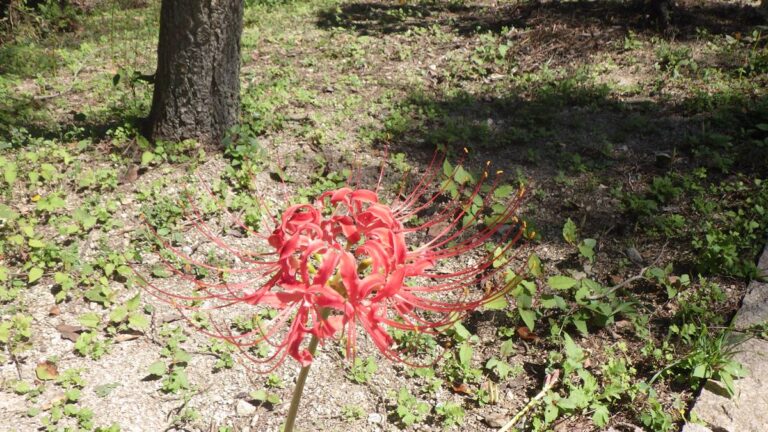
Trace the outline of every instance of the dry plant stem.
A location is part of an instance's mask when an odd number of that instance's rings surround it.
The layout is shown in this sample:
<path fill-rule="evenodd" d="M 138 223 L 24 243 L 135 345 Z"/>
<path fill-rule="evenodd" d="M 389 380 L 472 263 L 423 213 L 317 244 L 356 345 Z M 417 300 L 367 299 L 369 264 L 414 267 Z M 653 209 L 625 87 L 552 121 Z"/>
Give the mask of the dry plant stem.
<path fill-rule="evenodd" d="M 544 385 L 541 391 L 528 402 L 516 415 L 499 430 L 499 432 L 506 432 L 519 422 L 522 417 L 529 411 L 538 404 L 538 403 L 557 382 L 560 374 L 560 370 L 555 370 L 546 377 Z"/>
<path fill-rule="evenodd" d="M 618 290 L 638 280 L 644 279 L 646 271 L 651 268 L 655 266 L 662 256 L 667 245 L 666 242 L 662 247 L 661 251 L 654 261 L 650 264 L 640 269 L 637 275 L 633 276 L 614 286 L 610 288 L 606 291 L 602 293 L 589 296 L 586 297 L 587 300 L 598 300 L 606 297 Z"/>
<path fill-rule="evenodd" d="M 292 397 L 290 406 L 288 412 L 284 429 L 284 432 L 292 432 L 294 427 L 303 391 L 311 365 L 311 362 L 309 365 L 302 367 L 301 371 L 300 371 Z M 310 353 L 314 356 L 318 343 L 319 339 L 313 335 L 307 348 Z"/>

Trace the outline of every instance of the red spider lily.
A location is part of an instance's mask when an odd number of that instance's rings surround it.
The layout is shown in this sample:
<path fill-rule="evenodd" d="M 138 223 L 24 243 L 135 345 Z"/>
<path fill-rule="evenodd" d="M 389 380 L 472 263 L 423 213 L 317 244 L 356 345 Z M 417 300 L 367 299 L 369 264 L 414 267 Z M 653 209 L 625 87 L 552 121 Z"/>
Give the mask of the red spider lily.
<path fill-rule="evenodd" d="M 289 355 L 307 367 L 314 357 L 305 345 L 308 336 L 316 338 L 322 343 L 331 338 L 344 338 L 348 357 L 354 357 L 358 330 L 364 330 L 378 349 L 388 358 L 404 362 L 388 328 L 433 333 L 461 319 L 469 312 L 506 294 L 516 281 L 485 289 L 476 288 L 505 268 L 507 252 L 522 235 L 524 224 L 518 224 L 515 215 L 523 196 L 522 189 L 505 202 L 494 218 L 484 223 L 479 219 L 488 213 L 497 181 L 487 183 L 487 172 L 473 187 L 454 189 L 451 199 L 445 181 L 441 187 L 431 186 L 443 179 L 443 157 L 436 154 L 412 191 L 394 205 L 380 202 L 378 191 L 349 186 L 323 193 L 311 204 L 291 205 L 278 218 L 271 217 L 274 226 L 269 236 L 250 231 L 269 246 L 269 252 L 261 253 L 238 249 L 216 235 L 204 221 L 198 209 L 192 206 L 192 225 L 217 247 L 232 255 L 244 265 L 238 268 L 224 268 L 196 260 L 158 236 L 165 248 L 183 263 L 181 267 L 166 259 L 161 260 L 179 279 L 192 285 L 195 289 L 187 295 L 157 287 L 138 275 L 152 293 L 182 310 L 215 312 L 238 305 L 264 306 L 278 311 L 267 327 L 258 322 L 254 329 L 236 331 L 232 325 L 211 319 L 211 326 L 199 330 L 234 344 L 253 362 L 270 364 L 270 372 Z M 238 281 L 215 283 L 194 277 L 188 269 L 195 266 L 218 273 L 222 279 L 233 276 L 250 278 Z M 273 352 L 269 358 L 259 359 L 250 354 L 248 348 L 261 343 L 270 344 Z M 456 270 L 449 270 L 450 265 L 462 265 L 456 257 L 468 257 L 474 262 Z M 490 241 L 503 245 L 490 255 L 483 247 Z M 424 222 L 419 216 L 433 209 L 433 213 Z M 233 216 L 233 220 L 243 228 L 247 227 Z M 457 167 L 446 178 L 461 169 Z"/>

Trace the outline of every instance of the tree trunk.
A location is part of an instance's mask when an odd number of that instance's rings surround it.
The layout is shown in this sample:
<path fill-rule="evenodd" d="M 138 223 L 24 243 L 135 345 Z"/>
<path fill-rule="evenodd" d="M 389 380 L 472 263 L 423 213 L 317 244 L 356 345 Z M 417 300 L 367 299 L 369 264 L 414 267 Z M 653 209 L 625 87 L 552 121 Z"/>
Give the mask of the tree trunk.
<path fill-rule="evenodd" d="M 205 144 L 218 144 L 226 131 L 238 122 L 239 114 L 240 37 L 242 32 L 243 10 L 243 0 L 162 0 L 158 52 L 158 61 L 152 105 L 147 130 L 149 137 L 154 140 L 180 141 L 191 138 Z"/>

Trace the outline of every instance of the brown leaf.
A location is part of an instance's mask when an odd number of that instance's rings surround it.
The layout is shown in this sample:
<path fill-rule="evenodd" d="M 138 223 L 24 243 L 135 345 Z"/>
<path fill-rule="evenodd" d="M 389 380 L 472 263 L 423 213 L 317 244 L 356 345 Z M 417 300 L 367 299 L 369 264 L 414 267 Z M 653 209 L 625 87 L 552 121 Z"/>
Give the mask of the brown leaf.
<path fill-rule="evenodd" d="M 35 371 L 38 379 L 42 381 L 46 381 L 54 379 L 58 376 L 58 371 L 56 366 L 52 363 L 48 361 L 43 361 L 38 364 Z"/>
<path fill-rule="evenodd" d="M 126 169 L 119 180 L 121 184 L 129 184 L 133 183 L 138 179 L 139 167 L 138 165 L 132 164 Z"/>
<path fill-rule="evenodd" d="M 53 305 L 49 310 L 49 316 L 55 317 L 56 316 L 60 315 L 61 311 L 58 305 Z"/>
<path fill-rule="evenodd" d="M 457 384 L 453 384 L 451 388 L 456 393 L 464 394 L 468 395 L 472 394 L 467 384 L 465 383 L 459 383 Z"/>
<path fill-rule="evenodd" d="M 167 314 L 162 316 L 159 320 L 160 324 L 170 323 L 184 319 L 185 318 L 181 315 L 177 314 Z"/>
<path fill-rule="evenodd" d="M 445 222 L 441 222 L 433 224 L 429 227 L 427 232 L 430 237 L 436 237 L 442 233 L 445 229 L 449 227 L 449 223 Z"/>
<path fill-rule="evenodd" d="M 79 336 L 79 333 L 85 330 L 82 328 L 65 324 L 60 324 L 56 326 L 56 329 L 60 334 L 62 338 L 67 339 L 71 341 L 76 342 Z"/>
<path fill-rule="evenodd" d="M 114 340 L 119 343 L 132 340 L 138 339 L 140 336 L 139 334 L 123 333 L 122 333 L 115 336 Z"/>
<path fill-rule="evenodd" d="M 55 405 L 57 405 L 65 401 L 66 397 L 65 393 L 61 392 L 53 397 L 52 398 L 41 405 L 41 409 L 43 410 L 47 410 L 51 408 Z"/>
<path fill-rule="evenodd" d="M 521 326 L 517 328 L 517 333 L 520 338 L 526 341 L 534 341 L 538 339 L 538 336 L 534 333 L 530 331 L 528 327 L 524 326 Z"/>

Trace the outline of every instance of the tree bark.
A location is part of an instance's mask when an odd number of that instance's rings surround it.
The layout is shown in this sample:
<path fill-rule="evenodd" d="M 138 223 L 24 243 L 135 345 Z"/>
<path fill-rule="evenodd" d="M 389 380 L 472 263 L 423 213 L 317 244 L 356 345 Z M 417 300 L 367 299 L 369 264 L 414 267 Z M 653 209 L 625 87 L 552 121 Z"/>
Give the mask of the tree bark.
<path fill-rule="evenodd" d="M 148 124 L 148 135 L 153 140 L 179 141 L 191 138 L 205 144 L 218 144 L 227 130 L 236 124 L 239 118 L 239 98 L 240 42 L 243 18 L 243 0 L 162 0 L 158 52 L 158 60 L 152 104 Z"/>

